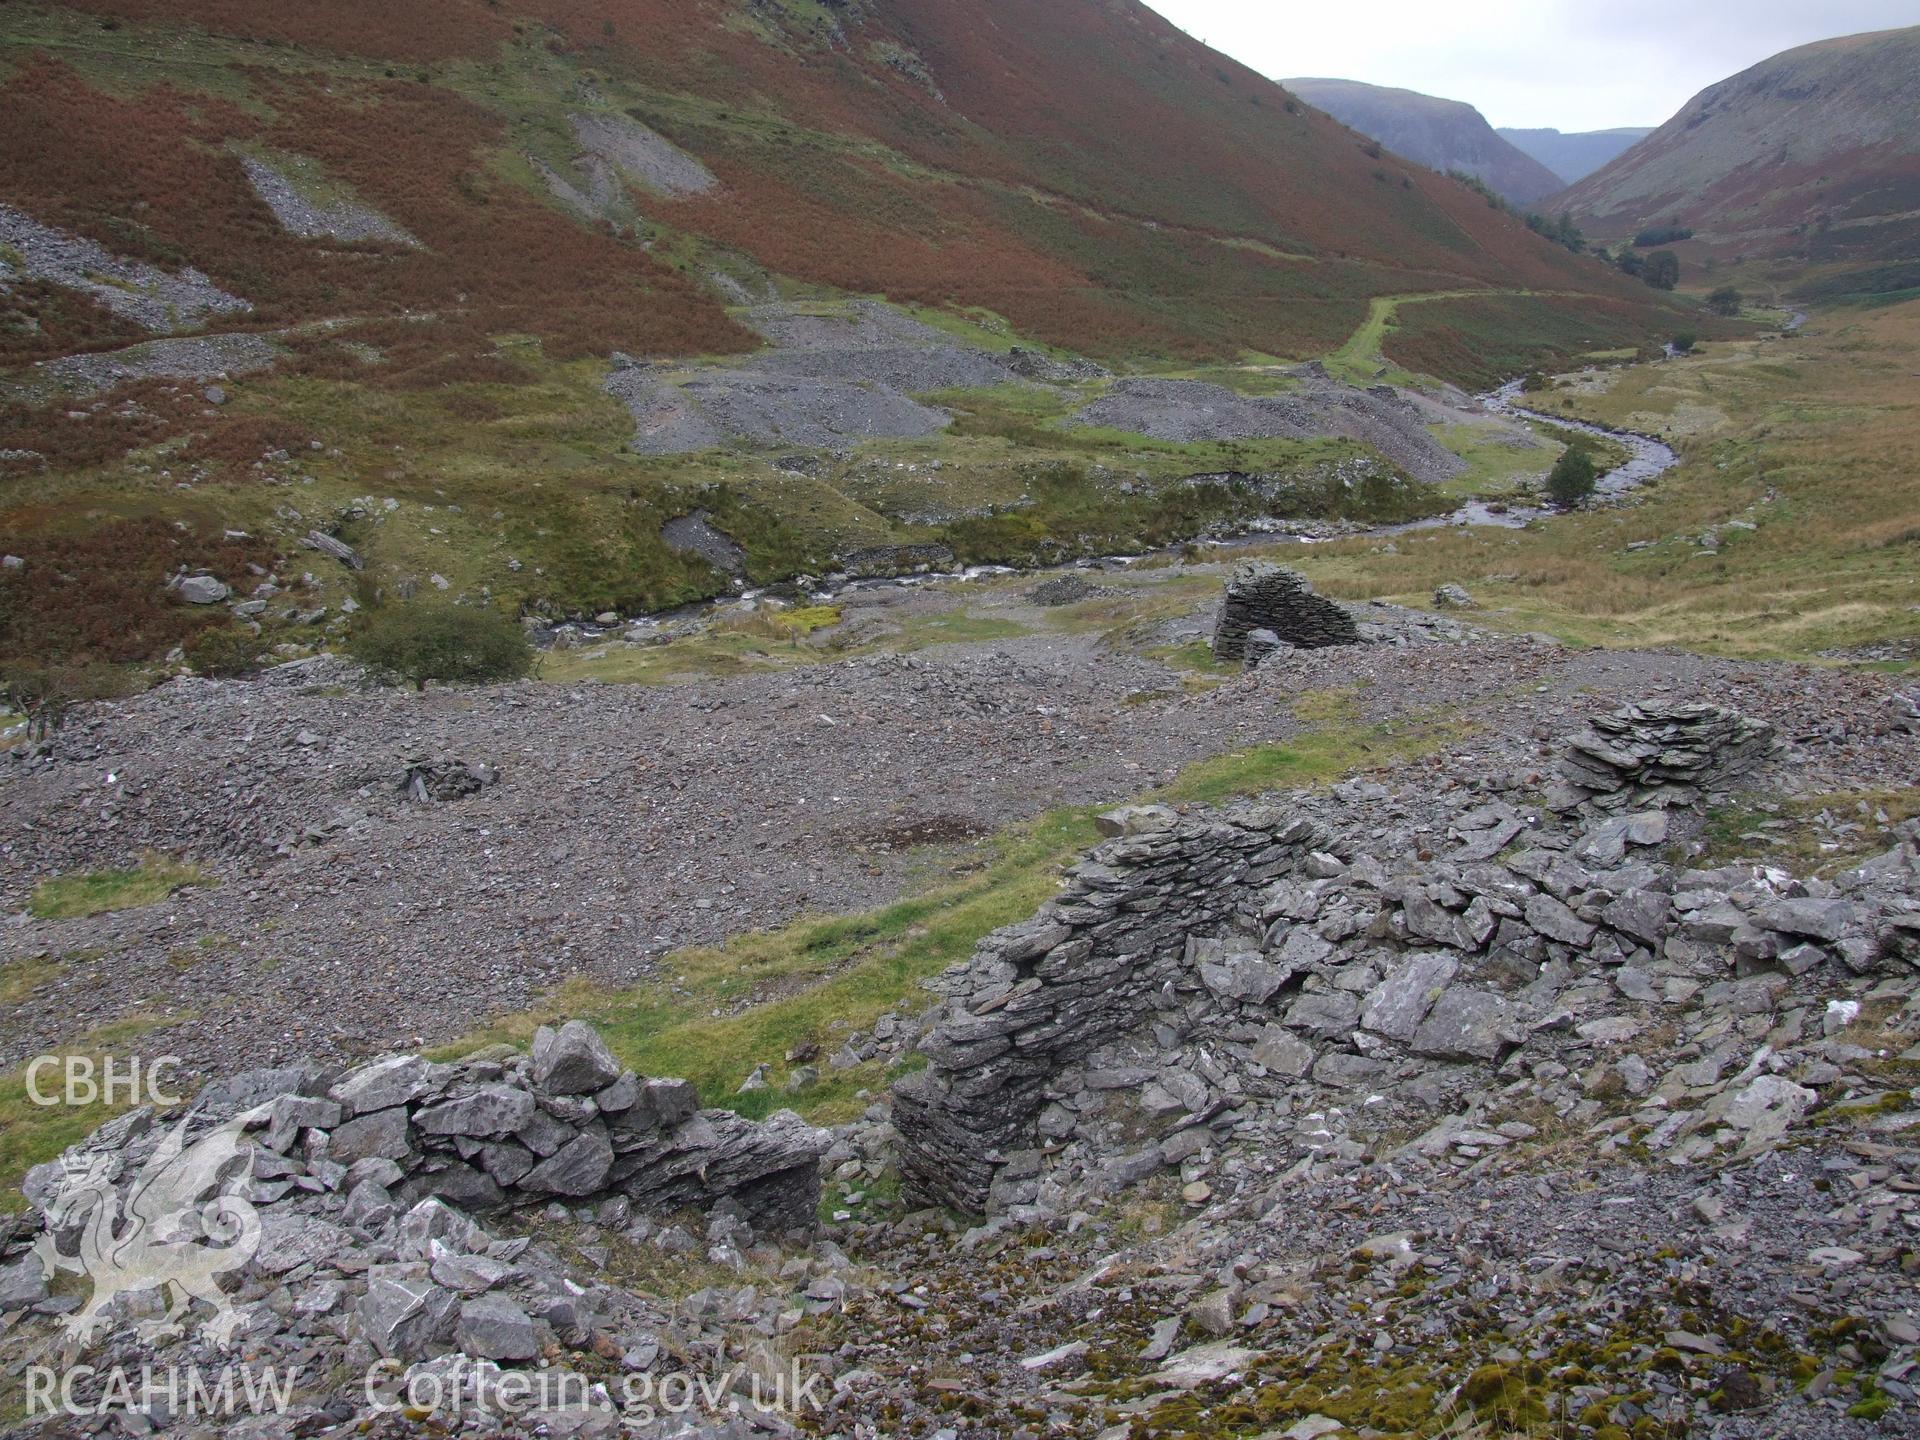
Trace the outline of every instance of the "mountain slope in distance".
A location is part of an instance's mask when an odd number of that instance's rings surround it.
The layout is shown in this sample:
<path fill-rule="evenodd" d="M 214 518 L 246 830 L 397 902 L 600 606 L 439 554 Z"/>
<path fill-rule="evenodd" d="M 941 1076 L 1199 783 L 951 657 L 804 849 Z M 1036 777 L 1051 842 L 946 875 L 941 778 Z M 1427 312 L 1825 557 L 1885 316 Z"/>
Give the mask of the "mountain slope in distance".
<path fill-rule="evenodd" d="M 254 306 L 255 321 L 288 324 L 338 316 L 462 315 L 467 334 L 530 333 L 570 355 L 709 353 L 751 346 L 706 276 L 731 269 L 750 288 L 776 276 L 918 303 L 993 311 L 1029 338 L 1095 354 L 1310 355 L 1334 347 L 1363 320 L 1369 297 L 1480 286 L 1631 297 L 1634 290 L 1534 236 L 1463 188 L 1370 156 L 1342 129 L 1136 3 L 907 0 L 709 0 L 448 0 L 426 8 L 341 0 L 322 6 L 260 6 L 235 0 L 75 0 L 71 6 L 9 7 L 0 24 L 0 203 L 148 262 L 193 266 Z M 278 156 L 354 197 L 418 245 L 360 237 L 379 262 L 276 226 L 245 165 Z M 693 157 L 712 185 L 652 184 L 637 152 L 660 143 Z M 30 359 L 57 351 L 78 323 L 46 315 Z"/>
<path fill-rule="evenodd" d="M 1554 128 L 1520 128 L 1498 127 L 1496 133 L 1515 147 L 1540 163 L 1570 186 L 1601 168 L 1653 132 L 1652 127 L 1624 127 L 1588 132 L 1566 133 Z"/>
<path fill-rule="evenodd" d="M 1695 230 L 1695 244 L 1720 257 L 1775 257 L 1819 265 L 1911 261 L 1920 251 L 1920 27 L 1836 38 L 1784 52 L 1700 93 L 1654 134 L 1569 190 L 1562 200 L 1594 234 L 1618 239 L 1650 225 L 1683 225 Z"/>
<path fill-rule="evenodd" d="M 1500 137 L 1474 106 L 1406 90 L 1336 79 L 1300 78 L 1281 82 L 1294 94 L 1399 154 L 1440 172 L 1457 170 L 1474 176 L 1511 203 L 1525 207 L 1563 188 L 1563 180 L 1549 168 Z"/>
<path fill-rule="evenodd" d="M 1181 33 L 1135 0 L 452 0 L 265 5 L 254 0 L 77 0 L 0 7 L 0 526 L 20 564 L 0 575 L 0 653 L 150 663 L 204 633 L 226 645 L 225 609 L 184 610 L 165 581 L 196 568 L 251 593 L 261 572 L 316 576 L 298 604 L 276 597 L 264 633 L 302 646 L 357 607 L 441 595 L 549 617 L 641 614 L 921 546 L 965 564 L 1125 552 L 1189 537 L 1270 504 L 1294 512 L 1403 520 L 1436 500 L 1422 480 L 1341 434 L 1161 444 L 1139 431 L 1070 425 L 1112 373 L 1208 372 L 1263 393 L 1295 384 L 1299 362 L 1330 359 L 1347 379 L 1383 379 L 1396 363 L 1475 385 L 1559 360 L 1656 343 L 1683 321 L 1674 302 L 1533 232 L 1471 187 L 1416 167 Z M 1286 498 L 1187 479 L 1249 468 L 1287 476 Z"/>

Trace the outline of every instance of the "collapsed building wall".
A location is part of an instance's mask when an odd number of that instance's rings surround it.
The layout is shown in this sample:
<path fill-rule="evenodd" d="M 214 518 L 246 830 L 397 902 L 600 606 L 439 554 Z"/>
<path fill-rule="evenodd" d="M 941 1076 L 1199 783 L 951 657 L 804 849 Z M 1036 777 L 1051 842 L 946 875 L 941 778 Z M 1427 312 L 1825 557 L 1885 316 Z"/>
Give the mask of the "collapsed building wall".
<path fill-rule="evenodd" d="M 1403 799 L 1364 783 L 1216 812 L 1143 807 L 1102 817 L 1110 840 L 1071 871 L 1062 893 L 1029 921 L 994 934 L 938 984 L 945 997 L 919 1047 L 930 1064 L 894 1087 L 903 1179 L 913 1196 L 977 1213 L 1031 1203 L 1051 1154 L 1076 1150 L 1123 1185 L 1214 1144 L 1260 1100 L 1315 1095 L 1431 1096 L 1449 1073 L 1490 1072 L 1523 1047 L 1539 1061 L 1633 1036 L 1647 1025 L 1611 1009 L 1620 1002 L 1748 1007 L 1920 961 L 1920 825 L 1910 825 L 1897 848 L 1832 881 L 1681 867 L 1659 858 L 1676 825 L 1665 766 L 1616 792 L 1645 808 L 1618 813 L 1593 802 L 1563 813 L 1508 784 L 1416 799 L 1420 844 L 1398 844 L 1385 821 Z M 1569 746 L 1567 772 L 1587 773 L 1602 736 L 1624 756 L 1655 748 L 1679 724 L 1696 743 L 1681 769 L 1699 784 L 1751 765 L 1771 736 L 1729 711 L 1645 705 L 1618 712 Z M 1680 1111 L 1658 1139 L 1672 1159 L 1694 1161 L 1803 1111 L 1813 1092 L 1763 1073 L 1692 1111 Z M 1119 1093 L 1163 1134 L 1126 1156 L 1144 1138 L 1112 1110 Z"/>
<path fill-rule="evenodd" d="M 1315 593 L 1303 573 L 1268 562 L 1253 562 L 1239 567 L 1228 581 L 1217 618 L 1212 650 L 1217 661 L 1239 661 L 1245 657 L 1247 639 L 1254 631 L 1265 630 L 1293 647 L 1307 649 L 1360 644 L 1363 638 L 1356 622 L 1344 607 Z"/>

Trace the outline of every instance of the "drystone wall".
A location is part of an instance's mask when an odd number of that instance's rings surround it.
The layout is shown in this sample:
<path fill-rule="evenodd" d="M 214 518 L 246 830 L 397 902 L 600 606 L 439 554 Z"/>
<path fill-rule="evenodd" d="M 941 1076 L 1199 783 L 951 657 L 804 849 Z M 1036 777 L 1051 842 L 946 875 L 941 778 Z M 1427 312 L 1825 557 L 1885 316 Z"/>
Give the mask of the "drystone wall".
<path fill-rule="evenodd" d="M 939 983 L 945 997 L 918 1045 L 929 1066 L 895 1086 L 893 1111 L 909 1193 L 971 1212 L 1017 1211 L 1038 1195 L 1051 1155 L 1079 1137 L 1112 1146 L 1110 1092 L 1132 1092 L 1168 1134 L 1107 1168 L 1123 1184 L 1211 1145 L 1257 1097 L 1284 1099 L 1297 1087 L 1370 1093 L 1405 1078 L 1500 1066 L 1521 1049 L 1542 1063 L 1637 1024 L 1581 1008 L 1598 992 L 1736 1009 L 1759 994 L 1818 993 L 1834 978 L 1909 971 L 1920 959 L 1915 825 L 1893 851 L 1833 880 L 1675 866 L 1662 853 L 1690 819 L 1674 807 L 1676 771 L 1698 786 L 1758 763 L 1771 736 L 1725 709 L 1644 704 L 1616 712 L 1568 743 L 1565 769 L 1597 782 L 1593 757 L 1603 739 L 1633 781 L 1565 811 L 1514 782 L 1423 800 L 1418 842 L 1382 840 L 1390 792 L 1364 782 L 1216 812 L 1140 807 L 1102 817 L 1110 839 L 1072 872 L 1063 891 L 1030 921 L 997 933 Z M 1812 1093 L 1767 1074 L 1741 1098 L 1735 1126 L 1711 1106 L 1681 1115 L 1658 1138 L 1688 1162 L 1750 1138 L 1754 1111 L 1776 1132 L 1803 1111 Z"/>
<path fill-rule="evenodd" d="M 1140 807 L 1101 818 L 1113 839 L 1072 871 L 1065 889 L 1032 920 L 988 936 L 969 964 L 947 978 L 950 990 L 941 1020 L 919 1045 L 930 1067 L 899 1082 L 894 1091 L 894 1122 L 902 1138 L 902 1181 L 916 1195 L 975 1213 L 985 1211 L 996 1172 L 1010 1154 L 1029 1147 L 1049 1081 L 1059 1069 L 1139 1025 L 1165 987 L 1176 984 L 1188 967 L 1191 935 L 1227 922 L 1266 885 L 1293 871 L 1321 840 L 1316 827 L 1273 807 L 1245 806 L 1193 822 L 1164 807 Z"/>

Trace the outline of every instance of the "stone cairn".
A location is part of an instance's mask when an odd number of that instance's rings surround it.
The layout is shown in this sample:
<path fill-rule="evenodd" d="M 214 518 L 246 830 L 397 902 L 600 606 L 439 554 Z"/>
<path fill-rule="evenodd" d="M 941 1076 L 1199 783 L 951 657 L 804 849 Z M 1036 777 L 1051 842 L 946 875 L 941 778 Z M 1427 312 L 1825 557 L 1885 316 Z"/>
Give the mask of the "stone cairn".
<path fill-rule="evenodd" d="M 1361 644 L 1362 638 L 1356 624 L 1345 608 L 1316 594 L 1304 574 L 1269 562 L 1251 562 L 1236 569 L 1228 582 L 1216 623 L 1213 644 L 1214 659 L 1224 662 L 1244 661 L 1248 636 L 1256 630 L 1267 630 L 1279 641 L 1297 648 L 1309 649 Z"/>
<path fill-rule="evenodd" d="M 1643 701 L 1591 721 L 1588 731 L 1571 738 L 1559 767 L 1564 782 L 1550 799 L 1558 810 L 1588 803 L 1609 810 L 1691 804 L 1705 789 L 1749 771 L 1770 753 L 1775 737 L 1771 727 L 1727 709 L 1705 704 L 1670 704 Z"/>

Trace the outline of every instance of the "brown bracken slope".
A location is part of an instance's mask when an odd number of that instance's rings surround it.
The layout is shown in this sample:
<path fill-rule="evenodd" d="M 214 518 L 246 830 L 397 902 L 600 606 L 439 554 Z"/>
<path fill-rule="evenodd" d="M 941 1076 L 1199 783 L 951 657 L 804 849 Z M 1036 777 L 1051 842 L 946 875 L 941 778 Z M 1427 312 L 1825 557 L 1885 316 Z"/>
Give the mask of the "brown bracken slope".
<path fill-rule="evenodd" d="M 992 309 L 1038 340 L 1101 354 L 1318 354 L 1353 330 L 1372 295 L 1484 287 L 1592 294 L 1647 304 L 1647 292 L 1531 234 L 1466 189 L 1389 156 L 1128 0 L 453 0 L 262 5 L 246 0 L 72 0 L 68 6 L 8 6 L 0 21 L 0 200 L 141 260 L 196 267 L 258 307 L 248 324 L 277 326 L 347 313 L 384 329 L 368 337 L 378 347 L 444 351 L 432 332 L 536 334 L 556 355 L 716 353 L 751 345 L 705 277 L 735 260 L 792 278 L 922 303 Z M 721 183 L 701 196 L 634 195 L 639 225 L 592 223 L 565 212 L 535 179 L 528 156 L 564 165 L 571 113 L 637 117 L 700 158 Z M 283 233 L 248 185 L 241 161 L 248 149 L 306 157 L 421 240 L 421 249 L 316 243 Z M 14 297 L 38 327 L 15 324 L 9 345 L 17 359 L 126 342 L 119 329 L 65 293 Z M 394 316 L 437 316 L 397 332 Z"/>

